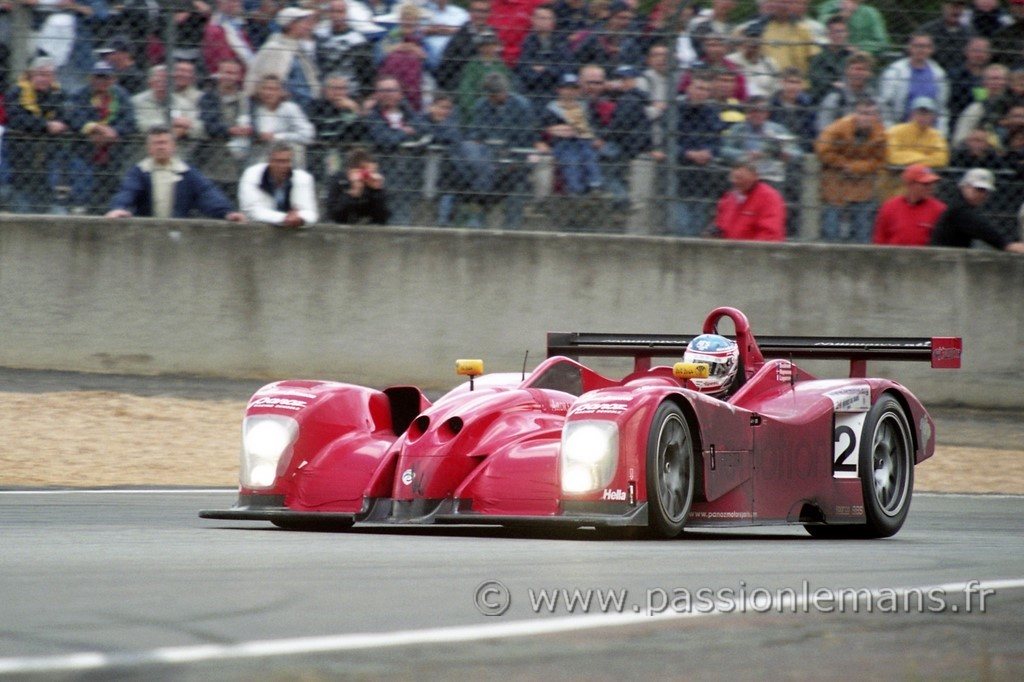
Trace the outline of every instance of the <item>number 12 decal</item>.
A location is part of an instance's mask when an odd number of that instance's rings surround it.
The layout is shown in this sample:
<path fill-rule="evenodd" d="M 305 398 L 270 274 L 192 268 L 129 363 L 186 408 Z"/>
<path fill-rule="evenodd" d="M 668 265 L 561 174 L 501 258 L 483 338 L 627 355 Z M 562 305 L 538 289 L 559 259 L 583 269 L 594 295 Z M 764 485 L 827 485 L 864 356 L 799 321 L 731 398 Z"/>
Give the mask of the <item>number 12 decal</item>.
<path fill-rule="evenodd" d="M 832 473 L 834 478 L 858 478 L 858 467 L 860 438 L 866 413 L 865 412 L 836 414 L 833 437 Z"/>

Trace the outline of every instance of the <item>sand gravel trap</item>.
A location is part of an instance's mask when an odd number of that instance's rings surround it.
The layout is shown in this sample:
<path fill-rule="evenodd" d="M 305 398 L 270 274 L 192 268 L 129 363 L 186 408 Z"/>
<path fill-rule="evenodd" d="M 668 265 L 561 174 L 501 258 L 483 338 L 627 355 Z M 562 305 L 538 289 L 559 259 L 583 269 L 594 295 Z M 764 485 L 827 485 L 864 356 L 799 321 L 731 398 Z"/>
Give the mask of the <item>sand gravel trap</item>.
<path fill-rule="evenodd" d="M 112 392 L 86 391 L 45 393 L 0 393 L 0 486 L 56 486 L 173 485 L 232 486 L 236 484 L 241 419 L 245 401 L 212 401 L 159 397 L 144 397 Z M 944 446 L 940 443 L 938 454 L 917 468 L 916 490 L 951 492 L 992 492 L 1024 494 L 1024 451 Z"/>

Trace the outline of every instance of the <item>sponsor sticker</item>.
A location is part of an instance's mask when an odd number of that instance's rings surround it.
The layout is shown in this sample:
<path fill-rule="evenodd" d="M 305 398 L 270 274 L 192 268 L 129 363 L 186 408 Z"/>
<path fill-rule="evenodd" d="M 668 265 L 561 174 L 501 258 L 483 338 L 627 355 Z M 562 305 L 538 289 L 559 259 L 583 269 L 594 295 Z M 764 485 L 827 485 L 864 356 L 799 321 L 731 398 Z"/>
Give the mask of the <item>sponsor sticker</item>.
<path fill-rule="evenodd" d="M 415 477 L 415 473 L 413 469 L 409 468 L 402 473 L 401 480 L 404 485 L 411 485 Z"/>
<path fill-rule="evenodd" d="M 627 501 L 627 495 L 626 491 L 619 489 L 614 490 L 604 489 L 602 496 L 602 500 L 621 501 Z"/>
<path fill-rule="evenodd" d="M 587 403 L 576 407 L 572 413 L 573 415 L 584 414 L 620 414 L 626 411 L 628 407 L 628 403 L 612 402 L 598 402 L 596 403 Z"/>
<path fill-rule="evenodd" d="M 865 412 L 869 410 L 871 406 L 871 402 L 870 387 L 866 385 L 858 385 L 839 388 L 826 392 L 826 396 L 832 400 L 835 412 Z"/>
<path fill-rule="evenodd" d="M 249 403 L 249 408 L 258 408 L 256 407 L 283 409 L 285 410 L 296 411 L 300 410 L 308 405 L 307 401 L 290 398 L 266 397 L 261 397 L 253 400 Z"/>

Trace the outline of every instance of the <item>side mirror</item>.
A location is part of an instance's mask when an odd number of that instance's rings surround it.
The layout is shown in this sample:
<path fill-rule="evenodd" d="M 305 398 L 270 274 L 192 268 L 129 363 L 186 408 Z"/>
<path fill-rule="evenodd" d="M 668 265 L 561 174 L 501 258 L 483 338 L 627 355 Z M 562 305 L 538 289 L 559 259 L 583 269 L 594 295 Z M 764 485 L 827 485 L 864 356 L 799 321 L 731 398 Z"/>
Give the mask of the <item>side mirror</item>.
<path fill-rule="evenodd" d="M 485 371 L 482 359 L 458 359 L 456 362 L 456 373 L 461 376 L 468 376 L 473 377 L 482 375 Z"/>
<path fill-rule="evenodd" d="M 674 364 L 673 369 L 673 373 L 676 378 L 682 379 L 709 378 L 709 367 L 706 363 L 679 362 Z"/>

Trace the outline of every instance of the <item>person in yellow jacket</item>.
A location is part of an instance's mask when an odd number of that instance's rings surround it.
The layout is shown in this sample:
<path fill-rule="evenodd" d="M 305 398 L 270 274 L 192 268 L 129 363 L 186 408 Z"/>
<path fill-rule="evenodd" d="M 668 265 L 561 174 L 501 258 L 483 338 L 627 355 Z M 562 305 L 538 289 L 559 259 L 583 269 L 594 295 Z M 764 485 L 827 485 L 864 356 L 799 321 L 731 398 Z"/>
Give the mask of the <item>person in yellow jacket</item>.
<path fill-rule="evenodd" d="M 913 164 L 922 164 L 934 169 L 946 167 L 949 163 L 950 153 L 948 142 L 936 126 L 938 108 L 934 100 L 928 97 L 917 97 L 911 103 L 911 117 L 908 122 L 893 125 L 887 129 L 887 161 L 891 168 L 883 190 L 884 199 L 893 196 L 899 191 L 899 175 L 904 168 Z"/>
<path fill-rule="evenodd" d="M 821 195 L 824 205 L 822 214 L 821 239 L 831 242 L 847 241 L 857 243 L 871 243 L 874 215 L 877 205 L 877 186 L 880 172 L 886 164 L 886 133 L 881 121 L 879 106 L 872 98 L 864 97 L 856 101 L 855 112 L 832 123 L 822 131 L 815 143 L 815 151 L 822 165 L 821 184 Z M 849 220 L 848 236 L 843 237 L 841 227 L 844 214 Z"/>

